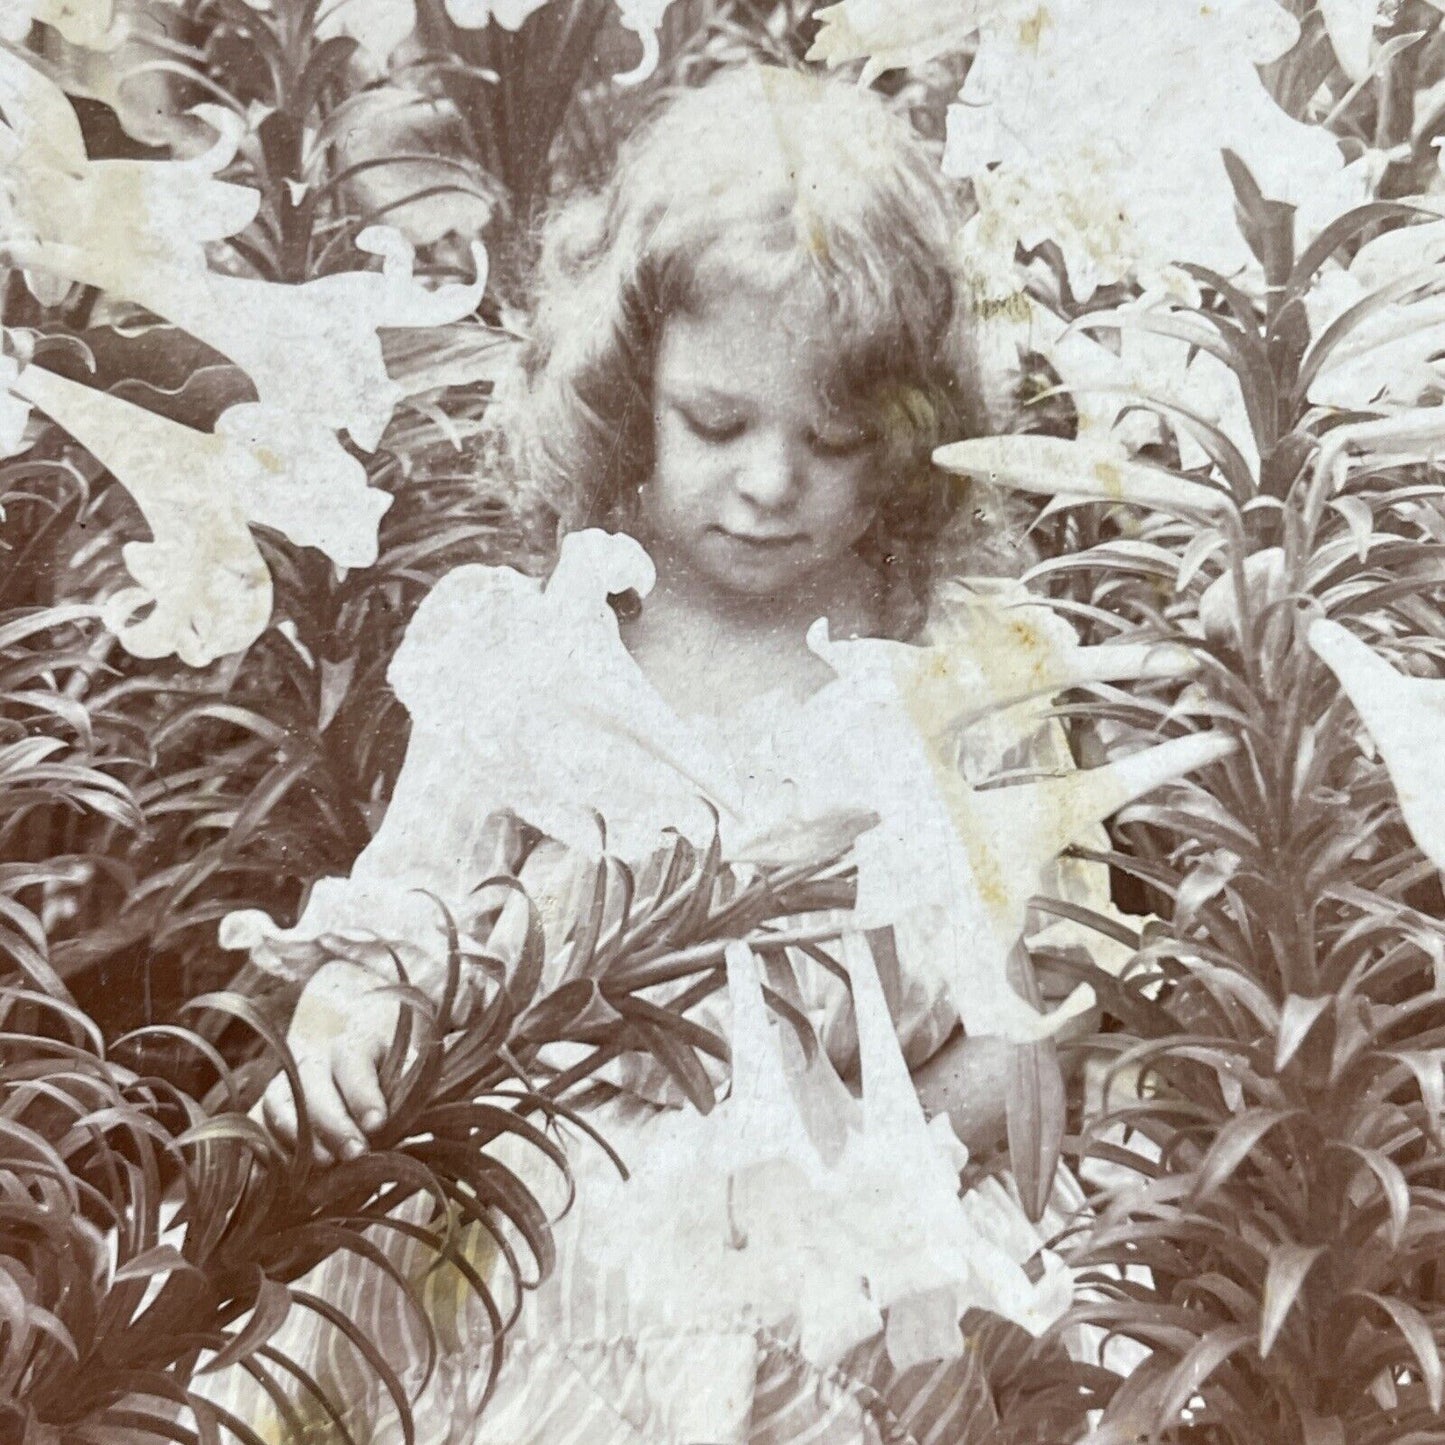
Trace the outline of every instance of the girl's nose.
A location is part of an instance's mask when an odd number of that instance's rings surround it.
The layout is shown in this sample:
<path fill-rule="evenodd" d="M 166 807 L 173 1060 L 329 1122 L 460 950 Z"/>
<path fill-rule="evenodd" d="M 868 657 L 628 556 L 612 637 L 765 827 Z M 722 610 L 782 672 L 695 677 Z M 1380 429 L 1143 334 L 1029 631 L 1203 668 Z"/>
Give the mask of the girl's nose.
<path fill-rule="evenodd" d="M 735 477 L 735 484 L 739 494 L 762 510 L 778 510 L 791 505 L 802 485 L 802 476 L 793 447 L 787 437 L 761 433 L 753 439 L 753 445 L 741 461 Z"/>

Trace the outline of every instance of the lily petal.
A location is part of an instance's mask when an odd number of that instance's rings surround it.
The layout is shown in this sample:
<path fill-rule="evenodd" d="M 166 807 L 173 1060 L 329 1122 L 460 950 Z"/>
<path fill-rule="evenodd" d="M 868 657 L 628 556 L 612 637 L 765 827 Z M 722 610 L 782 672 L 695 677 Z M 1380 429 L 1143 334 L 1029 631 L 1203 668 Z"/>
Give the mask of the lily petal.
<path fill-rule="evenodd" d="M 1319 0 L 1318 8 L 1333 50 L 1342 68 L 1353 82 L 1363 81 L 1369 74 L 1373 31 L 1380 18 L 1381 0 Z"/>
<path fill-rule="evenodd" d="M 117 267 L 149 265 L 156 261 L 192 268 L 204 267 L 203 243 L 231 236 L 249 224 L 259 209 L 260 192 L 214 178 L 235 154 L 244 128 L 240 118 L 218 106 L 197 107 L 197 113 L 218 131 L 218 143 L 203 155 L 187 161 L 89 160 L 77 115 L 63 91 L 16 53 L 0 50 L 0 160 L 6 174 L 12 212 L 9 227 L 17 238 L 109 252 Z"/>
<path fill-rule="evenodd" d="M 25 42 L 32 23 L 38 21 L 54 28 L 70 44 L 91 49 L 112 50 L 124 36 L 124 25 L 116 16 L 114 0 L 7 0 L 5 11 L 0 16 L 0 38 L 16 44 Z"/>
<path fill-rule="evenodd" d="M 966 1154 L 944 1119 L 926 1124 L 902 1057 L 873 959 L 865 941 L 853 934 L 843 951 L 853 993 L 864 1073 L 861 1105 L 841 1084 L 824 1056 L 803 1070 L 783 1064 L 783 1036 L 764 1005 L 757 963 L 745 945 L 733 945 L 726 956 L 732 1023 L 733 1088 L 709 1116 L 690 1114 L 661 1123 L 672 1136 L 638 1165 L 632 1180 L 592 1203 L 602 1218 L 625 1216 L 653 1242 L 641 1266 L 629 1255 L 629 1281 L 657 1315 L 675 1322 L 712 1311 L 742 1312 L 769 1326 L 797 1323 L 803 1355 L 823 1368 L 886 1326 L 886 1344 L 897 1367 L 958 1356 L 965 1347 L 957 1323 L 966 1309 L 982 1305 L 1037 1331 L 1058 1317 L 1072 1297 L 1072 1275 L 1047 1266 L 1042 1293 L 1023 1268 L 1042 1248 L 1042 1239 L 1001 1188 L 966 1204 L 958 1198 L 958 1163 Z M 842 1150 L 826 1163 L 803 1122 L 797 1090 L 816 1094 L 845 1115 Z M 626 1250 L 617 1230 L 599 1229 L 602 1252 Z"/>
<path fill-rule="evenodd" d="M 1348 177 L 1336 141 L 1326 128 L 1297 121 L 1274 102 L 1257 69 L 1287 52 L 1300 36 L 1298 22 L 1275 0 L 1157 0 L 1142 9 L 1134 0 L 1039 0 L 1025 9 L 1004 9 L 986 24 L 957 104 L 949 108 L 944 164 L 949 173 L 974 181 L 981 209 L 997 222 L 1008 256 L 1047 237 L 1061 247 L 1074 296 L 1086 301 L 1097 286 L 1136 277 L 1148 286 L 1175 263 L 1198 262 L 1229 275 L 1254 264 L 1235 219 L 1233 192 L 1220 155 L 1225 148 L 1242 156 L 1267 196 L 1300 204 L 1327 194 L 1339 201 L 1337 213 L 1364 196 L 1363 177 Z M 1172 103 L 1186 93 L 1189 105 Z"/>
<path fill-rule="evenodd" d="M 391 499 L 366 487 L 364 470 L 327 431 L 255 405 L 234 408 L 223 416 L 215 434 L 203 433 L 33 365 L 22 371 L 11 389 L 48 415 L 100 460 L 133 497 L 152 533 L 152 542 L 128 544 L 123 555 L 137 586 L 111 598 L 105 617 L 129 651 L 150 658 L 174 652 L 191 666 L 203 666 L 219 656 L 244 649 L 264 630 L 271 610 L 271 580 L 248 527 L 252 521 L 282 529 L 299 543 L 318 546 L 344 565 L 362 565 L 375 558 L 375 523 Z M 152 609 L 141 621 L 132 620 L 142 606 Z"/>
<path fill-rule="evenodd" d="M 809 648 L 839 673 L 865 680 L 886 670 L 900 699 L 925 736 L 937 737 L 950 728 L 1027 700 L 1094 683 L 1188 677 L 1198 671 L 1198 660 L 1185 648 L 1173 644 L 1113 643 L 1081 648 L 1071 635 L 1063 641 L 1047 608 L 1037 605 L 1004 610 L 1005 628 L 975 632 L 934 645 L 920 646 L 880 639 L 865 639 L 833 645 L 823 618 L 808 633 Z"/>
<path fill-rule="evenodd" d="M 368 485 L 364 467 L 341 447 L 330 428 L 284 409 L 254 403 L 230 407 L 216 422 L 215 435 L 231 444 L 231 481 L 249 522 L 277 529 L 296 545 L 317 548 L 342 567 L 367 567 L 377 561 L 379 520 L 393 502 L 390 494 Z"/>
<path fill-rule="evenodd" d="M 445 0 L 445 6 L 449 19 L 460 28 L 481 29 L 494 21 L 505 30 L 516 32 L 531 14 L 543 7 L 550 0 Z"/>
<path fill-rule="evenodd" d="M 403 390 L 387 373 L 377 328 L 434 326 L 459 320 L 478 306 L 487 280 L 486 252 L 477 242 L 471 247 L 478 274 L 471 284 L 449 284 L 431 291 L 413 279 L 411 246 L 398 231 L 371 227 L 357 238 L 359 247 L 384 257 L 382 272 L 348 271 L 292 286 L 165 264 L 145 264 L 118 247 L 84 248 L 44 244 L 19 254 L 55 273 L 121 295 L 165 317 L 231 359 L 250 375 L 263 405 L 293 413 L 332 428 L 345 428 L 361 448 L 374 451 Z"/>
<path fill-rule="evenodd" d="M 965 440 L 942 446 L 933 453 L 934 463 L 945 470 L 979 477 L 998 485 L 1042 495 L 1112 502 L 1170 512 L 1216 515 L 1232 512 L 1234 504 L 1228 493 L 1128 459 L 1118 445 L 1030 435 L 1012 435 Z"/>
<path fill-rule="evenodd" d="M 1071 845 L 1085 840 L 1098 825 L 1132 801 L 1169 782 L 1230 755 L 1237 747 L 1235 740 L 1209 733 L 1169 741 L 1101 767 L 1035 782 L 976 790 L 944 758 L 937 761 L 936 782 L 947 802 L 988 930 L 974 941 L 977 949 L 956 989 L 977 987 L 980 955 L 992 958 L 988 976 L 1006 980 L 1008 955 L 1023 933 L 1031 898 L 1040 891 L 1043 868 Z M 998 989 L 990 1004 L 998 1014 L 996 1032 L 1015 1038 L 1043 1037 L 1093 1004 L 1092 992 L 1081 986 L 1052 1015 L 1038 1016 L 1013 990 Z"/>
<path fill-rule="evenodd" d="M 319 8 L 316 22 L 318 39 L 327 39 L 337 35 L 350 36 L 361 45 L 377 68 L 384 68 L 392 54 L 415 30 L 417 17 L 414 0 L 331 0 Z"/>
<path fill-rule="evenodd" d="M 0 355 L 0 459 L 16 456 L 27 449 L 26 431 L 30 413 L 30 406 L 11 389 L 19 373 L 19 368 L 14 358 Z"/>
<path fill-rule="evenodd" d="M 631 70 L 613 76 L 614 83 L 623 86 L 636 85 L 647 79 L 655 72 L 660 60 L 660 43 L 658 34 L 665 14 L 673 0 L 616 0 L 622 26 L 636 33 L 641 40 L 643 52 L 638 64 Z"/>
<path fill-rule="evenodd" d="M 867 59 L 858 83 L 867 87 L 886 71 L 921 65 L 946 54 L 962 50 L 978 27 L 980 6 L 975 0 L 842 0 L 813 12 L 819 29 L 805 60 L 822 61 L 831 69 L 857 59 Z"/>
<path fill-rule="evenodd" d="M 1331 668 L 1369 731 L 1395 787 L 1406 825 L 1419 847 L 1436 867 L 1445 870 L 1445 808 L 1440 781 L 1445 777 L 1445 681 L 1407 677 L 1341 624 L 1320 618 L 1311 624 L 1307 638 L 1313 651 Z"/>

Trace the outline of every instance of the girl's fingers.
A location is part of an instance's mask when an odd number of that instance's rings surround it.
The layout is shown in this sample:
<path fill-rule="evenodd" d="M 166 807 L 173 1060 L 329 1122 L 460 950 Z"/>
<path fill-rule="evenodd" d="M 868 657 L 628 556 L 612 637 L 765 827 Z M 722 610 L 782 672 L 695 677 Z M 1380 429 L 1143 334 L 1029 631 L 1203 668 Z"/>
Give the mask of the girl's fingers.
<path fill-rule="evenodd" d="M 273 1079 L 263 1095 L 261 1106 L 263 1119 L 270 1132 L 286 1145 L 294 1146 L 297 1133 L 297 1117 L 289 1081 L 284 1073 L 280 1073 Z"/>
<path fill-rule="evenodd" d="M 336 1055 L 334 1066 L 334 1080 L 351 1119 L 366 1133 L 374 1132 L 384 1122 L 387 1115 L 387 1104 L 379 1084 L 378 1073 L 379 1053 L 368 1053 L 359 1048 Z"/>
<path fill-rule="evenodd" d="M 353 1120 L 338 1090 L 329 1062 L 306 1060 L 299 1065 L 302 1086 L 314 1138 L 314 1153 L 319 1163 L 331 1163 L 334 1157 L 351 1158 L 366 1150 L 366 1141 Z"/>

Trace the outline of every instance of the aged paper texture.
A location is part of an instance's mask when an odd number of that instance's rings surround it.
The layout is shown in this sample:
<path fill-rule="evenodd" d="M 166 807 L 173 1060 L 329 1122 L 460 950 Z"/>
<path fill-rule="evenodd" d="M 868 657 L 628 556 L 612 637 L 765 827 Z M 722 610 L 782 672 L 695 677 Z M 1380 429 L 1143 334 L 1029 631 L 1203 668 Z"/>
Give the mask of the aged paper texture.
<path fill-rule="evenodd" d="M 1444 1440 L 1445 1045 L 1445 483 L 1445 41 L 1440 0 L 0 0 L 0 1439 L 23 1445 L 996 1445 L 1361 1445 Z"/>

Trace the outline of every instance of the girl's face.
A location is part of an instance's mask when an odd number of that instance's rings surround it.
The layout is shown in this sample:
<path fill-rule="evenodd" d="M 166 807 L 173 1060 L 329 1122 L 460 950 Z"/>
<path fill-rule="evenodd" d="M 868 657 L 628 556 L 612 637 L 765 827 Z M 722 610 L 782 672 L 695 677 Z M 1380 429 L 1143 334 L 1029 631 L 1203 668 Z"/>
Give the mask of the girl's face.
<path fill-rule="evenodd" d="M 850 555 L 875 515 L 867 493 L 874 462 L 876 436 L 856 418 L 832 409 L 821 393 L 829 367 L 827 320 L 822 304 L 793 297 L 776 298 L 739 291 L 711 301 L 699 314 L 674 313 L 663 325 L 654 368 L 654 472 L 640 496 L 643 531 L 661 570 L 740 602 L 784 597 L 796 601 L 802 588 L 811 590 Z"/>

